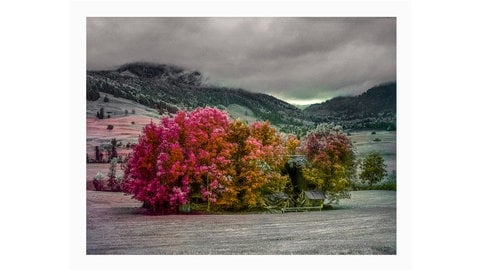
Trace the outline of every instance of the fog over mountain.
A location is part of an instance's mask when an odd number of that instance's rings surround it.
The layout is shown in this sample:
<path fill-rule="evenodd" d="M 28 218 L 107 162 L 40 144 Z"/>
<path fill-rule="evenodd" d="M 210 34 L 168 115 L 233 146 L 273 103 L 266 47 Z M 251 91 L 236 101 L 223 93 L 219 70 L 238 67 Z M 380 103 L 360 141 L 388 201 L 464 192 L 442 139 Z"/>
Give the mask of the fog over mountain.
<path fill-rule="evenodd" d="M 357 95 L 376 85 L 388 81 L 396 81 L 396 18 L 95 18 L 87 18 L 87 70 L 109 70 L 117 68 L 126 63 L 141 61 L 170 64 L 199 71 L 209 84 L 234 88 L 241 88 L 256 92 L 269 94 L 296 105 L 317 103 L 337 96 Z"/>

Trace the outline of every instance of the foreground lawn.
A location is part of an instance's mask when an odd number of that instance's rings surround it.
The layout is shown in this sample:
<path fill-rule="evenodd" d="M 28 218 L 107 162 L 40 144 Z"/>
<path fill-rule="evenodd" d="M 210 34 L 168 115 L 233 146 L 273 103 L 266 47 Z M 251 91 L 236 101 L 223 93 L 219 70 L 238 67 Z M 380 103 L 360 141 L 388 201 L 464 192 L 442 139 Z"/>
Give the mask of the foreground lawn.
<path fill-rule="evenodd" d="M 87 191 L 87 254 L 396 254 L 396 191 L 352 191 L 352 200 L 343 200 L 336 210 L 275 214 L 190 215 L 151 216 L 141 214 L 140 203 L 121 193 Z"/>

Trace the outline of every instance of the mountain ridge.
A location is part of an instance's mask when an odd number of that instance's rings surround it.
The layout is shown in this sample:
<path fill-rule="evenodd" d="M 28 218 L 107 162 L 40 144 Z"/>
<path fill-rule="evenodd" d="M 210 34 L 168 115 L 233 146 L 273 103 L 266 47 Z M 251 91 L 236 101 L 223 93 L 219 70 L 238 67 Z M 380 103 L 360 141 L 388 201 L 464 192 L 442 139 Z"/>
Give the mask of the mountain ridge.
<path fill-rule="evenodd" d="M 188 110 L 198 107 L 212 106 L 225 108 L 231 105 L 236 104 L 246 108 L 245 114 L 251 111 L 255 117 L 262 121 L 268 120 L 273 124 L 287 131 L 303 130 L 305 125 L 313 125 L 312 121 L 303 114 L 302 110 L 291 104 L 267 94 L 251 92 L 240 88 L 219 87 L 207 84 L 202 74 L 197 71 L 184 69 L 180 67 L 171 65 L 137 62 L 123 65 L 116 69 L 96 71 L 87 71 L 87 100 L 96 100 L 100 97 L 99 93 L 101 92 L 128 99 L 158 110 L 160 114 L 165 113 L 174 113 L 184 109 Z"/>
<path fill-rule="evenodd" d="M 391 94 L 396 92 L 396 82 L 386 83 L 376 86 L 357 96 L 343 97 L 336 97 L 320 104 L 313 104 L 302 110 L 296 106 L 268 94 L 258 93 L 239 88 L 220 87 L 207 84 L 206 80 L 198 70 L 189 70 L 175 65 L 140 62 L 135 62 L 122 65 L 117 68 L 109 70 L 87 70 L 87 100 L 98 100 L 101 92 L 128 99 L 155 109 L 160 113 L 172 114 L 184 109 L 188 110 L 198 107 L 212 106 L 226 109 L 238 104 L 236 115 L 239 115 L 238 106 L 245 108 L 244 114 L 262 121 L 268 120 L 282 131 L 303 135 L 316 123 L 326 122 L 340 124 L 346 129 L 387 128 L 394 129 L 396 120 L 396 96 Z"/>
<path fill-rule="evenodd" d="M 339 96 L 318 104 L 313 104 L 302 111 L 315 122 L 337 122 L 343 124 L 341 125 L 348 129 L 383 128 L 391 130 L 396 128 L 396 82 L 388 82 L 377 85 L 371 88 L 359 95 L 355 96 Z"/>

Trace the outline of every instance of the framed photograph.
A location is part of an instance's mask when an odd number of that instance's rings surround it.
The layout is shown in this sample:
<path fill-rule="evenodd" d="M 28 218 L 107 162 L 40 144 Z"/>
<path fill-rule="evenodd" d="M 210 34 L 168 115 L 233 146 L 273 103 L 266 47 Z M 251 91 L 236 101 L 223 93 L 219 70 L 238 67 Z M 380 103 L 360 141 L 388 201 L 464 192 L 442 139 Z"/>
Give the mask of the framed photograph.
<path fill-rule="evenodd" d="M 322 259 L 322 265 L 401 269 L 410 262 L 410 169 L 404 158 L 410 155 L 409 141 L 402 138 L 410 132 L 409 113 L 405 108 L 410 103 L 409 50 L 409 8 L 405 3 L 306 3 L 302 6 L 291 3 L 232 3 L 218 4 L 194 2 L 187 8 L 180 3 L 156 2 L 139 4 L 126 2 L 119 5 L 91 2 L 80 2 L 72 4 L 72 82 L 76 101 L 74 119 L 82 123 L 76 127 L 83 168 L 75 168 L 79 176 L 72 185 L 73 223 L 73 261 L 82 267 L 94 266 L 99 259 L 121 266 L 153 263 L 157 260 L 170 263 L 177 261 L 179 255 L 212 255 L 216 258 L 253 263 L 263 260 L 284 266 L 293 266 L 295 255 L 310 255 L 302 263 L 310 265 Z M 193 256 L 203 263 L 212 262 L 212 256 Z M 163 255 L 133 257 L 117 255 Z"/>

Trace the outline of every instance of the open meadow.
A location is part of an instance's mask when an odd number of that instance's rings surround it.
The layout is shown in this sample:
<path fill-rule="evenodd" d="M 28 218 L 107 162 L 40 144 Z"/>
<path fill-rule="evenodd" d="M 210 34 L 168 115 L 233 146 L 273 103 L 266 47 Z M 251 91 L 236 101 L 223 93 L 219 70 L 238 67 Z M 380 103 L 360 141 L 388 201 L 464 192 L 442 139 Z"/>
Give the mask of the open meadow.
<path fill-rule="evenodd" d="M 385 162 L 387 174 L 391 174 L 396 168 L 396 131 L 374 131 L 375 135 L 370 129 L 365 131 L 353 131 L 349 133 L 351 134 L 349 137 L 353 143 L 355 147 L 357 155 L 357 159 L 363 159 L 369 153 L 375 151 L 380 153 L 383 158 Z"/>
<path fill-rule="evenodd" d="M 87 191 L 87 254 L 396 254 L 396 191 L 353 191 L 351 200 L 343 200 L 332 210 L 275 214 L 259 214 L 171 215 L 161 216 L 145 215 L 140 207 L 141 203 L 121 193 Z"/>
<path fill-rule="evenodd" d="M 352 131 L 349 137 L 353 143 L 356 149 L 357 159 L 363 159 L 369 152 L 376 151 L 381 154 L 385 161 L 387 173 L 390 175 L 396 168 L 396 131 L 376 131 L 376 134 L 372 134 L 372 131 Z M 87 180 L 92 180 L 95 175 L 99 172 L 106 176 L 108 173 L 110 164 L 106 163 L 88 163 L 86 169 Z M 89 152 L 93 152 L 93 146 L 87 142 Z M 138 129 L 134 135 L 129 137 L 134 137 L 140 134 L 141 129 Z M 126 151 L 122 149 L 119 152 L 123 154 L 130 152 L 131 150 Z M 119 175 L 123 175 L 122 171 L 117 169 Z M 377 137 L 381 141 L 374 141 Z"/>

